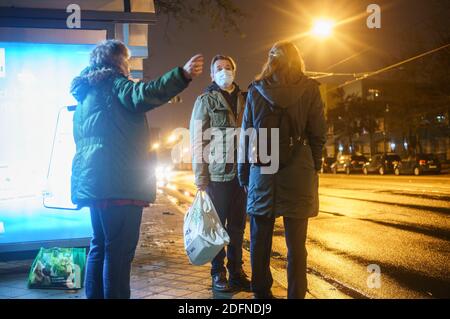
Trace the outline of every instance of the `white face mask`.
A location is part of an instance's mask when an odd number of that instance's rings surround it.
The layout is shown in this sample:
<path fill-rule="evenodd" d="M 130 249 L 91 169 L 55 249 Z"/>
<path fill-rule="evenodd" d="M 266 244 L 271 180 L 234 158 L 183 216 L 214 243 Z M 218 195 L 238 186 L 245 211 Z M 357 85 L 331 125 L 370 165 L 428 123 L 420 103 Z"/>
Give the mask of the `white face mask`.
<path fill-rule="evenodd" d="M 225 89 L 230 87 L 234 81 L 234 75 L 233 71 L 232 71 L 224 69 L 220 71 L 215 73 L 214 78 L 214 80 L 220 88 Z"/>

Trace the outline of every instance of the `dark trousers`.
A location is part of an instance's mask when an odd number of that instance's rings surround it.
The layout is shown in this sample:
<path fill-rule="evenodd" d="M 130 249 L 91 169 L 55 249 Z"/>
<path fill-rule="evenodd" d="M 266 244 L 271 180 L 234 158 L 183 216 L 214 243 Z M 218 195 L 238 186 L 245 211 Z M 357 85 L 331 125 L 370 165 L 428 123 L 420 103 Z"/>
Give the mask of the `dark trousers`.
<path fill-rule="evenodd" d="M 91 219 L 93 230 L 93 236 L 88 257 L 85 283 L 86 297 L 89 299 L 130 299 L 130 279 L 131 265 L 139 238 L 139 234 L 143 208 L 135 206 L 113 206 L 106 209 L 95 208 L 91 207 Z"/>
<path fill-rule="evenodd" d="M 227 268 L 230 275 L 237 273 L 242 268 L 242 252 L 243 238 L 245 229 L 246 217 L 246 195 L 244 189 L 239 184 L 237 177 L 233 180 L 228 182 L 210 182 L 206 190 L 212 201 L 220 219 L 222 224 L 225 228 L 230 238 L 230 243 L 227 247 L 226 251 L 222 249 L 212 262 L 211 275 L 225 272 L 224 261 L 227 256 Z"/>
<path fill-rule="evenodd" d="M 273 279 L 270 269 L 270 261 L 272 249 L 272 240 L 275 221 L 275 217 L 257 216 L 250 216 L 251 239 L 250 240 L 252 276 L 252 292 L 263 296 L 269 293 L 273 283 Z M 287 259 L 288 259 L 287 271 L 288 277 L 288 298 L 293 299 L 304 299 L 307 289 L 306 264 L 307 256 L 306 245 L 306 239 L 308 219 L 297 219 L 284 217 L 285 236 L 288 253 Z"/>

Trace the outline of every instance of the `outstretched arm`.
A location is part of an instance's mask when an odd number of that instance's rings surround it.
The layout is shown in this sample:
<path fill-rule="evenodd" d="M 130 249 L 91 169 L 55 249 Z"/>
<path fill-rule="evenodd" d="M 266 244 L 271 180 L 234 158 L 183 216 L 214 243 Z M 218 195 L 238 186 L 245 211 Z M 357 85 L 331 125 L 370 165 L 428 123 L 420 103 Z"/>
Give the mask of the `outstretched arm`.
<path fill-rule="evenodd" d="M 121 103 L 128 111 L 138 113 L 145 112 L 164 104 L 181 92 L 186 88 L 191 80 L 201 74 L 203 69 L 203 57 L 200 55 L 196 55 L 189 60 L 183 68 L 178 67 L 168 72 L 159 78 L 148 82 L 135 82 L 124 77 L 119 78 L 114 81 L 113 90 Z"/>

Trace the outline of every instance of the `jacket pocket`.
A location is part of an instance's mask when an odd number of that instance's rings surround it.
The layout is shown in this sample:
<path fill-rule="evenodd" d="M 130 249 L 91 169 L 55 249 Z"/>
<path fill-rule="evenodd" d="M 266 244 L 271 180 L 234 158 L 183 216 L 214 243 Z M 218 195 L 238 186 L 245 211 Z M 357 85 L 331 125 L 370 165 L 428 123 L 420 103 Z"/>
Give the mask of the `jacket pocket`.
<path fill-rule="evenodd" d="M 273 214 L 274 202 L 275 201 L 274 194 L 274 175 L 269 175 L 261 174 L 261 168 L 256 166 L 251 166 L 250 171 L 249 181 L 248 196 L 248 203 L 247 207 L 249 214 L 256 215 L 269 215 Z"/>
<path fill-rule="evenodd" d="M 229 127 L 230 125 L 229 115 L 229 111 L 227 107 L 223 106 L 221 103 L 217 102 L 217 104 L 212 105 L 210 114 L 211 122 L 211 126 L 214 127 Z"/>
<path fill-rule="evenodd" d="M 213 176 L 221 176 L 225 175 L 225 173 L 226 163 L 220 163 L 213 161 L 211 163 L 210 161 L 209 167 L 208 165 L 210 175 Z"/>
<path fill-rule="evenodd" d="M 229 126 L 228 115 L 228 110 L 224 109 L 216 109 L 212 111 L 211 118 L 211 126 L 214 127 L 227 127 Z"/>

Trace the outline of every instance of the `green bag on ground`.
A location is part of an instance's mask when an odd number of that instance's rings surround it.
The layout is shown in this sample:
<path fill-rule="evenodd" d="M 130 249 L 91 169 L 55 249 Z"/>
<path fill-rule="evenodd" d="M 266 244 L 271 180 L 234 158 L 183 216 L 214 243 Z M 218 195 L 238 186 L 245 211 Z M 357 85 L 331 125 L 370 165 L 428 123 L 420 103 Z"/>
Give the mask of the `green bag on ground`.
<path fill-rule="evenodd" d="M 41 248 L 33 263 L 29 274 L 28 283 L 28 288 L 51 289 L 81 289 L 83 285 L 84 281 L 86 258 L 86 248 L 48 248 L 50 249 Z"/>

